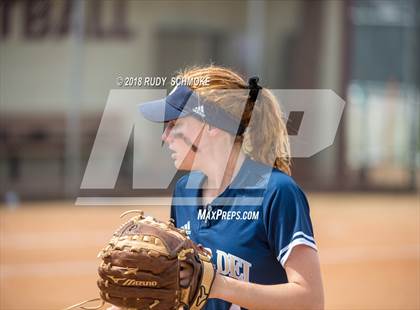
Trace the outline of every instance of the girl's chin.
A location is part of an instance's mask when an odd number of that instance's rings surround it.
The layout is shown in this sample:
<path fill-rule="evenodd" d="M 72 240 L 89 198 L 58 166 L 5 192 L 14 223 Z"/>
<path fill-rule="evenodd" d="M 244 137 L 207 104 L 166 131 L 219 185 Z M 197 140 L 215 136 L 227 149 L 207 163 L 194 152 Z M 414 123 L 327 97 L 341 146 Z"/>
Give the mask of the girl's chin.
<path fill-rule="evenodd" d="M 176 158 L 173 158 L 173 161 L 175 168 L 179 170 L 183 168 L 182 161 Z"/>
<path fill-rule="evenodd" d="M 189 165 L 185 164 L 185 162 L 182 162 L 184 161 L 178 159 L 174 159 L 174 165 L 177 170 L 190 171 L 192 170 L 192 167 Z"/>

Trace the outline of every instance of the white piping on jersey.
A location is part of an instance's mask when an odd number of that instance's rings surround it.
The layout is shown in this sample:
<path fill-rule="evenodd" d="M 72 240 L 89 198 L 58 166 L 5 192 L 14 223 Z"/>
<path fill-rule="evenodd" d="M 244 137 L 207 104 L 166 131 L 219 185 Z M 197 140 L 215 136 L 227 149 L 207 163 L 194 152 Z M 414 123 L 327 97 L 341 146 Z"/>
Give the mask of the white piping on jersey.
<path fill-rule="evenodd" d="M 295 237 L 299 236 L 303 236 L 308 239 L 314 242 L 312 243 L 316 243 L 315 242 L 314 238 L 306 234 L 301 231 L 298 231 L 293 235 L 291 240 L 294 241 Z M 286 246 L 282 249 L 280 250 L 279 255 L 277 259 L 279 260 L 283 253 L 287 251 L 289 247 L 290 244 Z M 301 238 L 300 238 L 298 239 L 303 239 Z"/>
<path fill-rule="evenodd" d="M 301 235 L 310 240 L 315 242 L 314 238 L 306 234 L 301 231 L 296 232 L 292 237 L 292 240 L 297 236 Z"/>
<path fill-rule="evenodd" d="M 281 264 L 284 268 L 285 262 L 286 262 L 294 247 L 298 245 L 306 245 L 316 250 L 318 250 L 316 246 L 313 242 L 307 240 L 307 239 L 302 238 L 298 238 L 294 240 L 288 245 L 281 250 L 277 258 L 278 262 L 279 260 Z M 284 252 L 287 252 L 283 255 L 282 259 L 281 257 Z"/>
<path fill-rule="evenodd" d="M 230 308 L 228 309 L 231 310 L 241 310 L 241 309 L 238 305 L 234 304 L 231 304 Z"/>

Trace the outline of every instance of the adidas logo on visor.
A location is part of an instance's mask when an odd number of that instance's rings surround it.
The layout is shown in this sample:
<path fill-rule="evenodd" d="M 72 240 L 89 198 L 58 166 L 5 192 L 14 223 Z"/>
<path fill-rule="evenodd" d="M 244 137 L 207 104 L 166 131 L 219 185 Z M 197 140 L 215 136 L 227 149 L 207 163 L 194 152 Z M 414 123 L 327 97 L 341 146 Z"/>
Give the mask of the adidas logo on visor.
<path fill-rule="evenodd" d="M 192 111 L 197 114 L 204 118 L 206 117 L 204 110 L 204 106 L 203 105 L 199 105 L 199 106 L 193 108 Z"/>

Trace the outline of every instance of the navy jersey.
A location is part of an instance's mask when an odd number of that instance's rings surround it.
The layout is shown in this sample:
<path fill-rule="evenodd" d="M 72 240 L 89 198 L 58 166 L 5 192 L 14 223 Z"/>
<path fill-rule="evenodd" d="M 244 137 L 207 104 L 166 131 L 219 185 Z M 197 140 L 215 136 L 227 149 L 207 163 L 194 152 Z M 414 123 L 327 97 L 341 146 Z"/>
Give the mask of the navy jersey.
<path fill-rule="evenodd" d="M 288 282 L 284 266 L 294 246 L 303 244 L 316 249 L 309 212 L 308 202 L 304 194 L 291 177 L 276 169 L 254 161 L 247 157 L 238 173 L 226 190 L 213 200 L 211 204 L 203 206 L 201 201 L 202 191 L 200 187 L 206 177 L 202 172 L 192 172 L 180 179 L 175 188 L 171 211 L 171 216 L 175 221 L 176 226 L 185 229 L 192 240 L 210 250 L 213 256 L 213 262 L 220 274 L 244 281 L 262 284 L 279 284 Z M 209 299 L 205 309 L 210 310 L 240 309 L 239 307 L 218 299 Z"/>

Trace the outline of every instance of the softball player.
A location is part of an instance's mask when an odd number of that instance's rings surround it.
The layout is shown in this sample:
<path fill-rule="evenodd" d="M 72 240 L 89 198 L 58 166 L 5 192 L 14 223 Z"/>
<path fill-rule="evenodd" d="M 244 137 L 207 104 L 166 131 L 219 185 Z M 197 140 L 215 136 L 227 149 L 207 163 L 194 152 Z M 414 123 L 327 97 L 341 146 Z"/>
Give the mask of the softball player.
<path fill-rule="evenodd" d="M 314 238 L 307 199 L 302 191 L 290 176 L 290 153 L 287 133 L 279 105 L 270 91 L 259 86 L 257 78 L 250 79 L 248 84 L 237 74 L 226 68 L 212 66 L 189 69 L 178 76 L 185 81 L 204 78 L 210 82 L 206 85 L 179 85 L 165 99 L 140 105 L 140 110 L 144 117 L 154 122 L 167 122 L 162 138 L 172 152 L 172 158 L 177 169 L 191 171 L 177 182 L 170 214 L 177 227 L 184 228 L 194 242 L 200 243 L 210 251 L 218 273 L 213 284 L 206 309 L 211 310 L 236 309 L 323 309 L 323 290 L 316 244 Z M 184 284 L 189 282 L 190 266 L 185 266 L 180 275 Z"/>

